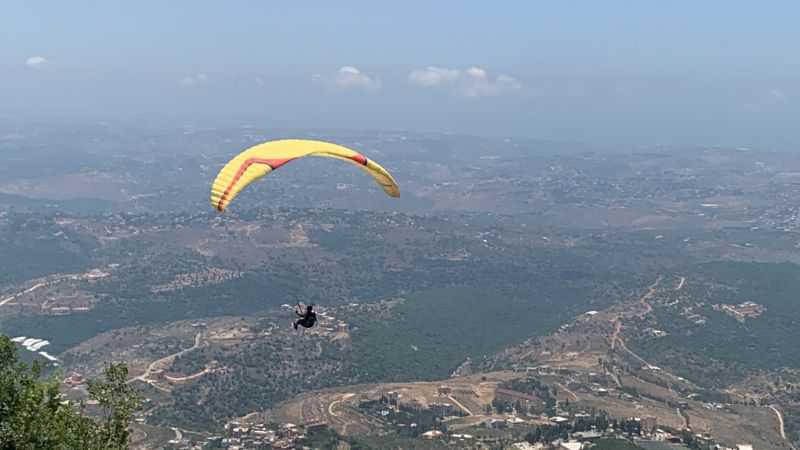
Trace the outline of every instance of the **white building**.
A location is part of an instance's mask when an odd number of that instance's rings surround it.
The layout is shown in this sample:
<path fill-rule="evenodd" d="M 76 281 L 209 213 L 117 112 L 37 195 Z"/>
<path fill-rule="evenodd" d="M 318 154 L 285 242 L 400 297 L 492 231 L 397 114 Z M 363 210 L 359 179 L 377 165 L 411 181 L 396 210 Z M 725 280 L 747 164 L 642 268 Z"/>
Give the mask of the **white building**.
<path fill-rule="evenodd" d="M 436 439 L 442 437 L 443 433 L 441 431 L 437 430 L 431 430 L 422 434 L 422 438 L 425 439 Z"/>
<path fill-rule="evenodd" d="M 510 448 L 513 450 L 540 450 L 544 449 L 544 445 L 540 443 L 535 444 L 531 444 L 523 441 L 524 442 L 520 442 L 512 444 Z"/>
<path fill-rule="evenodd" d="M 563 442 L 559 445 L 558 450 L 581 450 L 583 446 L 581 442 Z"/>

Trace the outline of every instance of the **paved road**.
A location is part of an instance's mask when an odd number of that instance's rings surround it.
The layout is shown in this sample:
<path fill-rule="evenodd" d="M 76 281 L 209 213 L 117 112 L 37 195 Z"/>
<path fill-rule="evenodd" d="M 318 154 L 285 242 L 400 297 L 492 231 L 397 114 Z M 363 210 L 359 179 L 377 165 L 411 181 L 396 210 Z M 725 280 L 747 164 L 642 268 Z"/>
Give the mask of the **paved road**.
<path fill-rule="evenodd" d="M 0 301 L 0 306 L 3 306 L 8 303 L 23 295 L 34 291 L 42 287 L 47 286 L 48 283 L 38 283 L 30 288 L 22 291 L 16 294 L 6 298 Z"/>
<path fill-rule="evenodd" d="M 787 439 L 785 432 L 785 426 L 783 416 L 781 412 L 773 405 L 767 406 L 775 413 L 779 421 L 779 429 L 781 437 L 785 440 Z M 790 443 L 791 449 L 795 449 L 794 445 Z"/>
<path fill-rule="evenodd" d="M 166 356 L 150 363 L 143 374 L 128 381 L 128 383 L 138 380 L 147 383 L 160 390 L 167 391 L 167 390 L 159 386 L 149 379 L 150 376 L 157 366 L 171 364 L 176 358 L 196 349 L 201 345 L 201 340 L 203 333 L 200 332 L 196 334 L 193 347 L 188 348 L 180 351 L 174 354 Z"/>

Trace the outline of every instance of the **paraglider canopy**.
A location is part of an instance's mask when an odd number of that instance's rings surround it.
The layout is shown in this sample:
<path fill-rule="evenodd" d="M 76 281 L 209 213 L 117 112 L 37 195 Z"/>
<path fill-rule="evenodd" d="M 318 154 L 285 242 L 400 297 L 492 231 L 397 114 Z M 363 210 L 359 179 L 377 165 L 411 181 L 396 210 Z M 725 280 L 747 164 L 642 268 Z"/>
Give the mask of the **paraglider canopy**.
<path fill-rule="evenodd" d="M 210 201 L 212 206 L 222 213 L 236 196 L 251 183 L 293 160 L 307 156 L 319 156 L 344 160 L 356 165 L 374 178 L 388 196 L 399 197 L 399 187 L 390 173 L 377 163 L 355 151 L 340 145 L 321 141 L 292 139 L 266 142 L 247 149 L 233 158 L 221 169 L 212 185 Z"/>

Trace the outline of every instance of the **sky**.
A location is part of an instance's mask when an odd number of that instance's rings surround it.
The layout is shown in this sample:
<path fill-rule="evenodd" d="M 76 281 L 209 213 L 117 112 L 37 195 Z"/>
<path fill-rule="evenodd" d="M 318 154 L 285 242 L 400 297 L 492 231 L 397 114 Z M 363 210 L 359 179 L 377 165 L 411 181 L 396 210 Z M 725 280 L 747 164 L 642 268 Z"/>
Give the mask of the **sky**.
<path fill-rule="evenodd" d="M 265 127 L 412 130 L 526 137 L 629 145 L 694 144 L 800 148 L 800 2 L 776 0 L 765 2 L 727 0 L 554 1 L 308 1 L 304 2 L 175 0 L 171 1 L 30 1 L 4 0 L 0 20 L 0 118 L 45 121 L 141 121 L 172 125 L 236 126 L 242 124 Z"/>

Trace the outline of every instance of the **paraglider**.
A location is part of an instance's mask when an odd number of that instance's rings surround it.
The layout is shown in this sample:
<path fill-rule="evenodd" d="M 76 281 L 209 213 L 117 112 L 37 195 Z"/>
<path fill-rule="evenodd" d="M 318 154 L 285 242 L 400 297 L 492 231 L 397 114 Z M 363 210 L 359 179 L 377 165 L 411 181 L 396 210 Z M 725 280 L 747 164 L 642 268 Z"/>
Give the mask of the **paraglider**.
<path fill-rule="evenodd" d="M 296 331 L 301 324 L 305 328 L 309 328 L 313 327 L 316 322 L 316 314 L 313 310 L 313 305 L 307 305 L 305 313 L 300 313 L 301 309 L 299 303 L 295 310 L 295 314 L 300 318 L 293 322 L 293 326 Z"/>
<path fill-rule="evenodd" d="M 319 156 L 344 160 L 356 165 L 375 179 L 387 195 L 394 197 L 400 197 L 399 187 L 391 174 L 380 165 L 354 150 L 335 144 L 322 141 L 292 139 L 266 142 L 245 150 L 233 158 L 221 169 L 212 185 L 210 201 L 212 206 L 222 213 L 238 194 L 251 183 L 293 160 L 308 156 Z"/>

